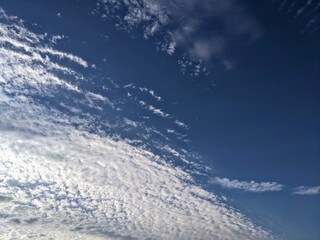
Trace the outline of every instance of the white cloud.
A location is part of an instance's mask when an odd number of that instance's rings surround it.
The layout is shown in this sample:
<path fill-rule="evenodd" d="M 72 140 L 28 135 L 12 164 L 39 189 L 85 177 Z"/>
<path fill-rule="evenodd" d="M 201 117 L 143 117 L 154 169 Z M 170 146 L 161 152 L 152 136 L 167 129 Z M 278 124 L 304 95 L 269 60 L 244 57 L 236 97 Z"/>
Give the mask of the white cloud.
<path fill-rule="evenodd" d="M 124 122 L 125 124 L 136 128 L 137 127 L 139 126 L 139 123 L 126 118 L 124 118 Z"/>
<path fill-rule="evenodd" d="M 172 116 L 169 114 L 164 112 L 160 109 L 156 108 L 155 107 L 151 105 L 147 105 L 146 102 L 142 101 L 139 101 L 140 105 L 152 112 L 154 114 L 164 118 L 169 118 Z"/>
<path fill-rule="evenodd" d="M 213 55 L 217 55 L 222 53 L 224 50 L 225 41 L 221 36 L 210 39 L 204 39 L 196 41 L 193 43 L 193 47 L 189 50 L 190 55 L 194 58 L 197 59 L 204 60 L 208 61 Z"/>
<path fill-rule="evenodd" d="M 52 35 L 51 41 L 53 44 L 57 44 L 58 42 L 59 41 L 66 38 L 64 35 L 54 35 L 53 37 Z"/>
<path fill-rule="evenodd" d="M 166 118 L 170 117 L 170 114 L 168 114 L 164 112 L 160 109 L 158 109 L 151 105 L 150 104 L 147 108 L 156 115 Z"/>
<path fill-rule="evenodd" d="M 175 120 L 175 124 L 185 129 L 189 129 L 189 126 L 182 122 L 178 120 Z"/>
<path fill-rule="evenodd" d="M 162 98 L 155 93 L 154 90 L 151 89 L 148 91 L 150 95 L 154 97 L 157 101 L 162 101 Z"/>
<path fill-rule="evenodd" d="M 176 47 L 176 43 L 174 42 L 170 42 L 167 48 L 167 52 L 169 55 L 173 55 L 175 53 Z"/>
<path fill-rule="evenodd" d="M 320 194 L 320 186 L 300 186 L 294 189 L 292 194 L 297 195 L 316 195 Z"/>
<path fill-rule="evenodd" d="M 12 25 L 10 29 L 1 23 L 0 31 L 7 39 L 0 43 L 0 207 L 0 239 L 197 239 L 219 239 L 256 240 L 273 239 L 271 234 L 257 226 L 249 219 L 223 202 L 217 195 L 206 191 L 194 183 L 190 174 L 166 162 L 163 158 L 143 148 L 130 145 L 127 140 L 115 135 L 111 137 L 95 127 L 101 121 L 100 117 L 87 111 L 88 98 L 95 103 L 108 103 L 108 99 L 104 96 L 83 89 L 75 83 L 82 80 L 82 75 L 59 61 L 60 55 L 84 67 L 86 66 L 79 57 L 42 46 L 42 36 L 31 33 L 21 25 L 16 27 L 17 19 L 8 17 L 0 10 L 0 22 L 4 19 Z M 71 112 L 59 110 L 52 105 L 57 102 L 65 108 L 77 109 Z M 165 150 L 179 157 L 183 155 L 169 145 Z M 59 56 L 55 60 L 43 56 L 45 52 L 50 56 Z M 40 101 L 33 97 L 45 97 L 46 101 Z"/>
<path fill-rule="evenodd" d="M 261 192 L 280 191 L 282 190 L 284 186 L 283 185 L 276 182 L 264 182 L 258 183 L 254 181 L 247 181 L 231 180 L 227 178 L 223 178 L 215 177 L 216 178 L 212 178 L 209 182 L 213 184 L 216 184 L 224 188 L 234 189 L 245 190 L 243 191 L 253 192 L 257 192 L 257 193 Z"/>
<path fill-rule="evenodd" d="M 135 88 L 135 85 L 132 83 L 125 85 L 124 88 Z"/>
<path fill-rule="evenodd" d="M 162 98 L 156 94 L 154 90 L 143 87 L 144 88 L 140 87 L 139 86 L 139 90 L 142 92 L 146 92 L 149 93 L 152 97 L 158 101 L 162 101 Z M 125 88 L 129 86 L 134 89 L 136 87 L 133 85 L 126 85 Z"/>
<path fill-rule="evenodd" d="M 89 91 L 85 93 L 85 96 L 88 102 L 88 106 L 91 106 L 89 107 L 100 109 L 100 105 L 103 104 L 108 104 L 112 107 L 114 107 L 113 103 L 106 97 L 99 94 L 93 93 Z"/>
<path fill-rule="evenodd" d="M 130 83 L 123 86 L 123 88 L 127 90 L 127 97 L 136 104 L 143 107 L 143 108 L 149 110 L 153 114 L 157 115 L 170 121 L 171 128 L 168 132 L 168 129 L 164 131 L 153 127 L 148 127 L 147 124 L 155 124 L 151 121 L 145 121 L 138 126 L 144 126 L 144 130 L 150 129 L 151 130 L 146 132 L 150 133 L 151 132 L 160 136 L 167 141 L 177 140 L 184 144 L 190 141 L 187 137 L 187 134 L 183 134 L 176 130 L 177 126 L 184 130 L 188 130 L 190 128 L 186 124 L 178 120 L 172 115 L 165 112 L 161 109 L 148 104 L 145 100 L 140 100 L 140 98 L 145 98 L 145 96 L 139 93 L 147 93 L 154 98 L 157 102 L 164 101 L 162 97 L 161 97 L 153 90 L 146 87 L 141 87 L 137 86 L 132 83 Z M 165 150 L 164 146 L 168 143 L 153 143 L 152 146 L 154 147 L 156 146 L 161 153 Z M 151 118 L 146 116 L 137 116 L 138 119 L 142 119 L 146 120 Z M 149 134 L 143 134 L 144 138 L 148 138 Z M 173 151 L 171 151 L 172 155 L 176 156 Z M 190 154 L 188 158 L 193 158 Z M 168 150 L 163 153 L 167 154 Z M 130 124 L 125 123 L 129 126 Z M 140 132 L 142 129 L 140 127 Z"/>
<path fill-rule="evenodd" d="M 0 140 L 1 144 L 0 159 L 0 170 L 1 174 L 0 193 L 8 199 L 2 203 L 1 214 L 9 217 L 2 219 L 0 235 L 3 240 L 12 233 L 19 236 L 35 234 L 40 232 L 48 238 L 56 235 L 56 231 L 51 231 L 51 226 L 62 230 L 60 234 L 63 239 L 70 235 L 81 236 L 89 235 L 101 237 L 105 235 L 119 239 L 124 235 L 139 239 L 153 238 L 160 239 L 205 239 L 226 237 L 230 239 L 269 239 L 268 233 L 256 227 L 238 213 L 220 204 L 218 197 L 186 182 L 191 180 L 190 176 L 181 170 L 168 165 L 157 156 L 144 150 L 132 147 L 124 142 L 74 129 L 68 122 L 68 117 L 61 115 L 59 119 L 66 117 L 64 125 L 52 123 L 51 113 L 40 106 L 34 106 L 29 102 L 15 108 L 2 106 Z M 14 227 L 17 221 L 21 223 L 18 228 Z M 29 219 L 36 219 L 31 224 Z M 246 228 L 238 228 L 239 224 Z"/>
<path fill-rule="evenodd" d="M 128 84 L 123 87 L 126 89 L 126 88 L 133 89 L 138 89 L 142 92 L 146 92 L 151 95 L 154 99 L 158 101 L 162 101 L 163 100 L 162 97 L 161 97 L 155 93 L 155 91 L 151 89 L 149 89 L 145 87 L 137 87 L 132 83 Z"/>

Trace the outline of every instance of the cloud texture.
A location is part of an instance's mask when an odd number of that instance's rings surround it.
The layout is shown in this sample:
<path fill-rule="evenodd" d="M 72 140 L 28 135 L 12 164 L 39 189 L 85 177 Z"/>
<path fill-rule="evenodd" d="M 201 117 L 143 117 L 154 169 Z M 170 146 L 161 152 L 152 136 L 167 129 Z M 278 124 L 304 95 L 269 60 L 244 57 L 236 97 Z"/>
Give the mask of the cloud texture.
<path fill-rule="evenodd" d="M 4 11 L 0 9 L 0 180 L 0 239 L 192 239 L 230 239 L 256 240 L 273 239 L 271 234 L 257 226 L 248 218 L 223 202 L 217 195 L 208 192 L 195 184 L 190 174 L 166 161 L 158 155 L 141 147 L 136 147 L 123 138 L 117 137 L 99 129 L 100 115 L 94 113 L 114 109 L 114 104 L 109 98 L 82 88 L 81 81 L 85 80 L 84 76 L 73 68 L 73 63 L 84 69 L 89 66 L 85 60 L 70 53 L 62 52 L 47 44 L 45 36 L 32 33 L 24 27 L 20 20 L 6 15 Z M 141 124 L 124 119 L 127 124 L 136 128 Z M 184 127 L 182 122 L 175 123 Z M 173 148 L 166 148 L 175 153 Z M 112 126 L 105 123 L 105 127 Z"/>

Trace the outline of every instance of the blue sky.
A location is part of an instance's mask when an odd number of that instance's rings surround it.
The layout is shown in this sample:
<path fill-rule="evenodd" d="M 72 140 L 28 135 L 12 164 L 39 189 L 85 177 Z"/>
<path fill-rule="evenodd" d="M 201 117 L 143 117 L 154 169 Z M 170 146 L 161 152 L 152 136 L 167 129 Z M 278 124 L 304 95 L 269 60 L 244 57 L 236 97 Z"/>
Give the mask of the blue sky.
<path fill-rule="evenodd" d="M 2 110 L 0 126 L 2 172 L 0 194 L 0 219 L 5 227 L 0 229 L 0 236 L 6 240 L 11 233 L 20 239 L 26 236 L 46 237 L 74 239 L 223 239 L 319 239 L 320 209 L 320 111 L 320 72 L 319 25 L 320 3 L 316 1 L 235 1 L 156 0 L 148 1 L 75 0 L 69 1 L 1 0 L 1 52 L 0 105 Z M 36 208 L 35 218 L 31 217 L 32 211 L 21 207 L 27 205 Z"/>

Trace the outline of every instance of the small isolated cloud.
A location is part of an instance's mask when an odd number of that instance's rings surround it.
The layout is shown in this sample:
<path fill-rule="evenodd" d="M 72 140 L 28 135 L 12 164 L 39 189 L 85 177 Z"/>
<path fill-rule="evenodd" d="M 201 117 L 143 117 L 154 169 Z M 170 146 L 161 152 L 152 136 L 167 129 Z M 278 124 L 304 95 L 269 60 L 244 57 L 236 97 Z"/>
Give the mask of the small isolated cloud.
<path fill-rule="evenodd" d="M 188 129 L 189 129 L 189 126 L 182 122 L 178 120 L 175 120 L 175 124 L 181 127 L 181 128 Z"/>
<path fill-rule="evenodd" d="M 148 109 L 154 113 L 155 114 L 162 117 L 166 118 L 170 117 L 170 115 L 164 112 L 160 109 L 155 108 L 154 106 L 150 105 L 149 107 L 148 105 Z"/>
<path fill-rule="evenodd" d="M 243 190 L 249 192 L 254 192 L 258 193 L 260 192 L 281 191 L 283 188 L 285 186 L 276 182 L 264 182 L 258 183 L 254 181 L 247 181 L 231 180 L 227 178 L 222 178 L 216 177 L 212 179 L 211 178 L 210 183 L 214 184 L 219 185 L 224 188 L 232 189 L 236 189 Z"/>
<path fill-rule="evenodd" d="M 152 97 L 158 101 L 161 101 L 162 99 L 161 97 L 156 94 L 154 90 L 146 88 L 147 87 L 139 87 L 139 90 L 142 92 L 148 92 Z M 129 86 L 131 85 L 126 85 L 125 88 Z M 133 86 L 130 87 L 134 88 Z"/>
<path fill-rule="evenodd" d="M 131 120 L 127 118 L 124 118 L 124 123 L 129 126 L 136 128 L 139 126 L 139 123 Z"/>
<path fill-rule="evenodd" d="M 63 35 L 54 35 L 53 37 L 52 35 L 51 41 L 53 44 L 57 44 L 57 42 L 67 37 Z"/>
<path fill-rule="evenodd" d="M 140 103 L 140 105 L 144 107 L 156 115 L 161 116 L 159 117 L 169 118 L 170 116 L 171 115 L 164 112 L 160 109 L 158 109 L 151 105 L 148 105 L 143 101 L 138 102 Z"/>
<path fill-rule="evenodd" d="M 222 60 L 221 62 L 224 68 L 229 71 L 230 69 L 231 71 L 234 67 L 234 63 L 233 65 L 232 61 L 228 60 Z"/>
<path fill-rule="evenodd" d="M 320 194 L 320 186 L 300 186 L 296 188 L 295 188 L 292 194 L 297 195 L 316 195 Z"/>

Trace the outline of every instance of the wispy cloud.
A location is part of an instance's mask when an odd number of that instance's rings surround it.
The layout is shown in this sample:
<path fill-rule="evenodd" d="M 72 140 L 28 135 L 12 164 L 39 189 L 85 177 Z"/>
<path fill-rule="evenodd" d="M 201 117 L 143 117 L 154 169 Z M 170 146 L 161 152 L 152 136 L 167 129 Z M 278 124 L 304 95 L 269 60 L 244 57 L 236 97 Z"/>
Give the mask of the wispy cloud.
<path fill-rule="evenodd" d="M 225 66 L 221 61 L 227 61 L 225 54 L 233 45 L 235 40 L 238 44 L 242 42 L 248 43 L 256 40 L 261 36 L 263 32 L 257 21 L 240 1 L 232 0 L 217 1 L 205 0 L 200 1 L 194 0 L 179 0 L 169 1 L 163 0 L 143 1 L 125 1 L 99 0 L 96 11 L 104 18 L 110 18 L 114 20 L 117 27 L 130 32 L 134 29 L 142 26 L 143 32 L 143 36 L 147 39 L 156 38 L 157 48 L 166 52 L 170 55 L 174 54 L 178 48 L 186 55 L 180 57 L 179 63 L 184 73 L 192 69 L 194 75 L 198 75 L 206 72 L 206 68 L 202 67 L 197 69 L 196 66 L 205 62 L 217 59 L 220 65 Z M 209 18 L 214 28 L 203 33 L 204 24 L 207 24 Z M 184 59 L 187 54 L 188 59 Z M 181 64 L 187 62 L 187 64 Z"/>
<path fill-rule="evenodd" d="M 209 182 L 213 184 L 216 184 L 224 188 L 233 189 L 237 189 L 246 191 L 251 192 L 261 193 L 262 192 L 266 192 L 281 191 L 283 188 L 285 186 L 276 182 L 262 182 L 258 183 L 254 181 L 247 181 L 231 180 L 227 178 L 223 178 L 215 177 L 216 178 L 212 178 Z"/>
<path fill-rule="evenodd" d="M 139 123 L 126 118 L 124 118 L 124 122 L 125 124 L 135 128 L 139 126 Z"/>
<path fill-rule="evenodd" d="M 182 122 L 178 120 L 175 120 L 175 124 L 185 129 L 189 129 L 189 126 Z"/>
<path fill-rule="evenodd" d="M 160 109 L 159 108 L 155 108 L 155 107 L 151 105 L 147 105 L 146 102 L 142 101 L 138 102 L 140 103 L 140 105 L 147 109 L 156 115 L 157 115 L 164 118 L 169 118 L 172 116 L 169 114 L 164 112 Z"/>
<path fill-rule="evenodd" d="M 55 42 L 52 42 L 52 36 L 47 35 L 35 34 L 27 29 L 15 18 L 8 17 L 2 10 L 0 16 L 7 21 L 0 21 L 0 70 L 0 84 L 4 92 L 8 94 L 27 97 L 28 96 L 36 96 L 42 98 L 46 98 L 48 102 L 55 102 L 61 110 L 80 115 L 87 121 L 91 120 L 91 131 L 95 131 L 114 132 L 117 136 L 122 128 L 121 134 L 129 139 L 126 140 L 136 141 L 137 135 L 129 133 L 135 131 L 131 122 L 131 129 L 128 124 L 132 116 L 119 118 L 116 113 L 108 114 L 108 121 L 105 120 L 106 113 L 113 109 L 118 110 L 122 107 L 126 108 L 125 101 L 113 98 L 108 96 L 110 92 L 119 89 L 119 85 L 110 78 L 106 78 L 105 84 L 109 85 L 108 87 L 102 86 L 94 86 L 91 88 L 83 87 L 83 83 L 89 78 L 86 71 L 87 66 L 91 65 L 81 58 L 73 54 L 60 51 L 54 48 Z M 163 143 L 170 140 L 163 129 L 159 139 L 147 142 L 151 147 L 158 146 L 160 152 Z M 167 119 L 170 116 L 162 110 L 151 105 L 147 104 L 146 109 L 151 113 Z M 139 136 L 148 137 L 148 140 L 154 136 L 147 132 L 147 125 L 134 124 L 139 128 Z M 153 90 L 142 88 L 137 88 L 137 91 L 144 91 L 159 103 L 160 97 Z M 101 121 L 93 121 L 92 112 L 88 113 L 88 108 L 93 109 Z M 62 42 L 67 36 L 59 38 Z M 11 18 L 10 25 L 5 23 Z M 136 115 L 135 120 L 140 118 Z M 132 95 L 137 95 L 135 91 Z M 125 124 L 127 127 L 122 129 Z M 158 144 L 153 143 L 157 140 Z"/>
<path fill-rule="evenodd" d="M 297 26 L 302 26 L 301 31 L 303 33 L 309 34 L 312 35 L 318 33 L 319 33 L 320 28 L 318 26 L 320 21 L 319 17 L 319 13 L 320 5 L 319 1 L 307 0 L 302 2 L 297 0 L 295 1 L 282 0 L 280 1 L 273 1 L 273 2 L 277 8 L 279 13 L 284 13 L 292 18 L 292 19 L 297 21 Z"/>
<path fill-rule="evenodd" d="M 320 194 L 320 186 L 300 186 L 296 188 L 295 188 L 292 193 L 292 194 L 297 195 L 316 195 Z"/>
<path fill-rule="evenodd" d="M 161 97 L 155 93 L 155 91 L 151 89 L 149 89 L 145 87 L 135 87 L 137 86 L 132 83 L 128 84 L 123 87 L 126 89 L 126 88 L 129 89 L 127 88 L 132 89 L 138 89 L 142 92 L 146 92 L 151 95 L 154 99 L 158 101 L 162 101 L 162 97 Z"/>

